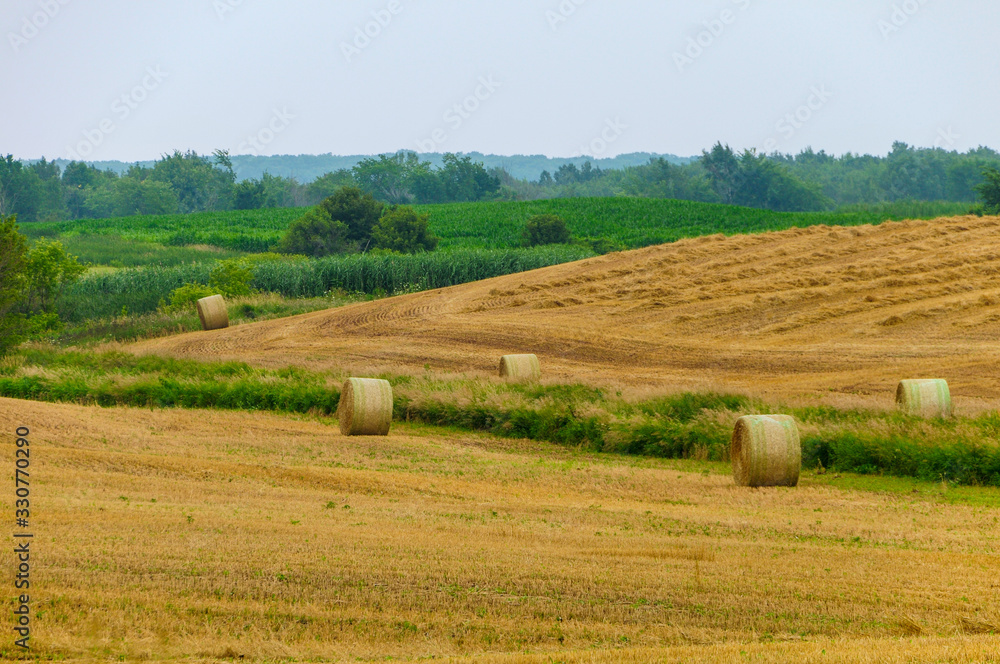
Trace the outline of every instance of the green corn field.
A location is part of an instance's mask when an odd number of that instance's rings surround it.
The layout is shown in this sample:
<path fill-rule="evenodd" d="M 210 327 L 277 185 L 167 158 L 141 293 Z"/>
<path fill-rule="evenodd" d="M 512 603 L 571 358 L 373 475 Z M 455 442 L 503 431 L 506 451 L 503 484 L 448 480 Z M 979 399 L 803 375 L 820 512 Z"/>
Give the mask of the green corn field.
<path fill-rule="evenodd" d="M 527 249 L 465 249 L 412 255 L 382 254 L 347 255 L 308 260 L 279 259 L 256 262 L 253 266 L 254 278 L 251 286 L 258 291 L 277 293 L 287 297 L 318 297 L 330 291 L 371 294 L 392 294 L 444 287 L 583 259 L 595 254 L 580 246 L 552 245 Z M 189 265 L 125 269 L 88 275 L 69 288 L 60 302 L 60 314 L 65 320 L 74 321 L 154 311 L 173 290 L 186 283 L 207 284 L 214 262 Z"/>
<path fill-rule="evenodd" d="M 930 218 L 963 213 L 962 204 L 900 203 L 854 208 L 840 212 L 782 213 L 750 208 L 665 199 L 617 197 L 613 198 L 569 198 L 522 202 L 485 202 L 416 206 L 419 212 L 429 214 L 431 231 L 442 239 L 439 248 L 511 248 L 518 245 L 522 228 L 529 217 L 538 214 L 562 215 L 576 238 L 602 238 L 624 248 L 635 248 L 703 235 L 752 233 L 815 225 L 855 225 L 907 218 Z M 279 208 L 247 211 L 210 212 L 185 215 L 144 216 L 21 225 L 24 232 L 32 237 L 89 234 L 108 235 L 174 247 L 206 245 L 232 251 L 265 252 L 274 246 L 291 223 L 304 214 L 306 208 Z"/>

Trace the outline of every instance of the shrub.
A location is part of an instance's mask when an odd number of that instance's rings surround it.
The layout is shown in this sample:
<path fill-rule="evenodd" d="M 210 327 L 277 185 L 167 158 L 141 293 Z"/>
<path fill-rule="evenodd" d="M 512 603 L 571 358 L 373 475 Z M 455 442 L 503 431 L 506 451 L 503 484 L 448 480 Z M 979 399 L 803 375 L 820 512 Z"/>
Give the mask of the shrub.
<path fill-rule="evenodd" d="M 254 293 L 251 287 L 254 277 L 253 271 L 241 261 L 233 259 L 222 261 L 212 270 L 209 280 L 209 288 L 214 291 L 227 297 L 241 297 Z"/>
<path fill-rule="evenodd" d="M 278 250 L 283 253 L 320 257 L 342 253 L 349 247 L 349 228 L 345 223 L 332 219 L 329 213 L 323 208 L 314 208 L 299 219 L 293 222 L 279 244 Z"/>
<path fill-rule="evenodd" d="M 428 223 L 429 215 L 419 215 L 410 206 L 398 206 L 385 213 L 374 228 L 372 234 L 373 246 L 379 248 L 402 253 L 416 253 L 422 251 L 434 251 L 440 239 L 431 234 L 428 229 Z"/>
<path fill-rule="evenodd" d="M 20 326 L 20 317 L 13 313 L 13 309 L 21 297 L 28 252 L 26 238 L 18 232 L 15 215 L 7 218 L 0 218 L 0 357 L 4 356 L 8 350 L 19 343 L 17 331 Z"/>
<path fill-rule="evenodd" d="M 571 242 L 571 233 L 564 220 L 557 215 L 543 214 L 533 216 L 528 220 L 522 233 L 522 244 L 529 247 L 550 244 L 567 244 Z"/>
<path fill-rule="evenodd" d="M 66 288 L 78 280 L 87 269 L 74 257 L 66 252 L 61 242 L 42 238 L 28 251 L 25 266 L 25 304 L 29 313 L 41 311 L 50 313 L 54 310 L 56 301 Z"/>
<path fill-rule="evenodd" d="M 214 290 L 208 286 L 200 284 L 185 284 L 171 292 L 169 298 L 169 305 L 161 306 L 161 310 L 168 312 L 178 311 L 186 308 L 193 307 L 198 300 L 216 294 Z"/>
<path fill-rule="evenodd" d="M 363 245 L 371 239 L 372 231 L 384 213 L 384 205 L 369 194 L 365 194 L 358 187 L 344 187 L 335 194 L 321 202 L 318 208 L 326 212 L 332 221 L 341 222 L 347 226 L 347 239 Z"/>

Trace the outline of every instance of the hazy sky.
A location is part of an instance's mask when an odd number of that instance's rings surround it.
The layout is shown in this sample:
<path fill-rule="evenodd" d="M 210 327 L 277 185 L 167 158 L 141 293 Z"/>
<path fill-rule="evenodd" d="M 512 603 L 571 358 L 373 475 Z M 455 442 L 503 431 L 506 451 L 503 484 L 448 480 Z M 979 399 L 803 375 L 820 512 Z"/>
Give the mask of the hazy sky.
<path fill-rule="evenodd" d="M 963 150 L 983 144 L 1000 149 L 1000 15 L 993 0 L 714 0 L 706 2 L 657 0 L 223 0 L 1 0 L 0 82 L 5 92 L 0 127 L 0 152 L 22 157 L 149 160 L 173 149 L 258 154 L 367 154 L 399 150 L 608 156 L 641 150 L 693 156 L 719 139 L 734 146 L 793 152 L 807 146 L 839 154 L 847 151 L 885 154 L 893 141 Z"/>

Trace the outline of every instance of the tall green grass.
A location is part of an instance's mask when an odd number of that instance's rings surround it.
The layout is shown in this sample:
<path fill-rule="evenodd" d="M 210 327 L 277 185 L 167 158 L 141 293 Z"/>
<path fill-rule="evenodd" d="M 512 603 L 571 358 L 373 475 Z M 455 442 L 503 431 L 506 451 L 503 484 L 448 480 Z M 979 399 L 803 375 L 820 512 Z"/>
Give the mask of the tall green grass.
<path fill-rule="evenodd" d="M 336 256 L 312 260 L 271 260 L 254 263 L 252 287 L 260 291 L 279 294 L 288 297 L 319 297 L 331 291 L 370 294 L 390 294 L 445 287 L 577 260 L 595 255 L 587 249 L 575 246 L 554 245 L 527 249 L 497 250 L 471 249 L 408 255 L 372 254 Z M 64 320 L 75 321 L 108 317 L 125 313 L 138 314 L 154 311 L 173 290 L 186 283 L 207 284 L 213 264 L 202 263 L 169 267 L 149 267 L 88 275 L 69 288 L 59 304 L 59 313 Z"/>
<path fill-rule="evenodd" d="M 383 376 L 394 384 L 396 419 L 557 443 L 597 451 L 660 457 L 727 461 L 732 425 L 741 414 L 782 411 L 796 417 L 802 431 L 803 465 L 837 471 L 893 475 L 962 484 L 1000 486 L 1000 415 L 993 413 L 974 418 L 927 420 L 894 412 L 784 407 L 739 395 L 682 393 L 634 403 L 590 386 L 510 383 L 484 379 L 444 379 L 428 374 L 420 376 Z M 335 412 L 343 376 L 335 372 L 316 372 L 291 367 L 279 370 L 263 369 L 236 362 L 208 363 L 151 356 L 139 357 L 124 353 L 67 352 L 48 348 L 27 348 L 0 369 L 0 396 L 49 401 L 66 401 L 107 406 L 184 407 L 280 411 L 329 415 Z"/>
<path fill-rule="evenodd" d="M 220 260 L 242 256 L 242 252 L 212 248 L 199 248 L 162 245 L 138 240 L 129 240 L 116 235 L 102 235 L 86 233 L 63 236 L 61 241 L 68 253 L 77 257 L 80 262 L 87 264 L 120 268 L 156 265 L 165 266 L 174 266 L 189 263 Z"/>

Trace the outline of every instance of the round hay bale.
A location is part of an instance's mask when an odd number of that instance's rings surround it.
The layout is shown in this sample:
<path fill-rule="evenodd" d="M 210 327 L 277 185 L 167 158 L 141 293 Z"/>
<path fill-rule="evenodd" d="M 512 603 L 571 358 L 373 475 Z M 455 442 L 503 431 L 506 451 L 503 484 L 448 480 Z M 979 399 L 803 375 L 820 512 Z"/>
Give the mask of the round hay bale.
<path fill-rule="evenodd" d="M 197 300 L 197 311 L 204 331 L 227 328 L 229 325 L 228 311 L 224 299 L 221 295 L 215 295 Z"/>
<path fill-rule="evenodd" d="M 950 418 L 953 412 L 948 381 L 941 379 L 900 380 L 896 393 L 896 403 L 901 410 L 911 415 L 929 417 Z"/>
<path fill-rule="evenodd" d="M 541 375 L 539 359 L 533 354 L 515 354 L 513 355 L 505 355 L 500 359 L 499 376 L 518 379 L 533 380 L 539 380 Z"/>
<path fill-rule="evenodd" d="M 734 479 L 738 486 L 758 487 L 767 486 L 797 486 L 801 465 L 801 448 L 799 432 L 794 418 L 786 415 L 754 415 L 741 417 L 736 423 L 731 442 L 731 455 Z"/>
<path fill-rule="evenodd" d="M 337 411 L 341 433 L 348 436 L 361 435 L 375 435 L 384 436 L 389 433 L 393 412 L 393 397 L 391 385 L 387 380 L 359 378 L 350 378 L 344 383 Z"/>

